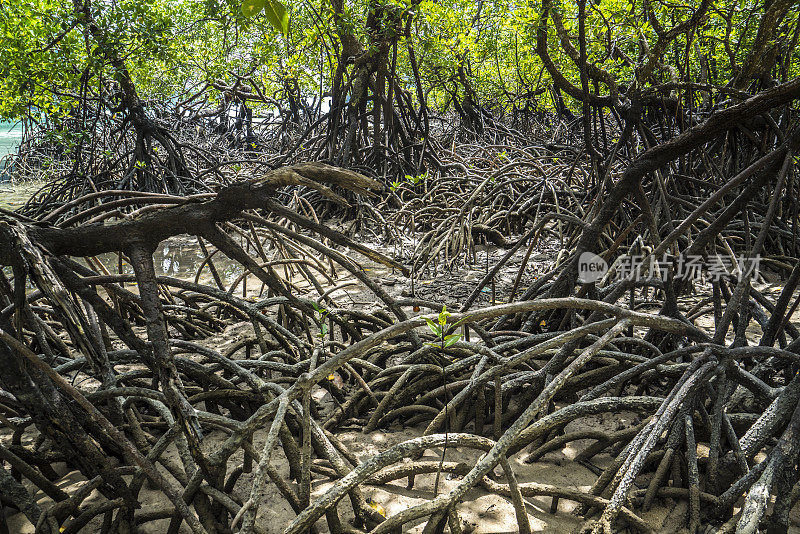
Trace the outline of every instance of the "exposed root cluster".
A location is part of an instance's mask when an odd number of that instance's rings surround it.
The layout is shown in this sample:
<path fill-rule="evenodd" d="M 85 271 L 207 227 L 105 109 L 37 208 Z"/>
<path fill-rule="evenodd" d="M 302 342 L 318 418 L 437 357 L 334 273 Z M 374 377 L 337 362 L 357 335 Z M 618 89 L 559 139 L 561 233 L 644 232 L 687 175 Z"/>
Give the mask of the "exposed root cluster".
<path fill-rule="evenodd" d="M 365 210 L 372 226 L 390 224 L 386 234 L 417 236 L 410 269 L 320 223 L 307 196 L 346 207 L 345 191 L 363 205 L 380 184 L 359 174 L 323 164 L 301 164 L 269 171 L 259 178 L 191 196 L 113 191 L 92 192 L 35 216 L 0 213 L 0 363 L 0 424 L 6 437 L 0 446 L 0 488 L 4 508 L 22 512 L 40 533 L 79 532 L 97 517 L 102 532 L 135 532 L 138 525 L 169 518 L 168 532 L 272 532 L 257 516 L 267 485 L 274 485 L 297 515 L 284 532 L 399 532 L 424 520 L 423 532 L 462 532 L 459 507 L 477 486 L 512 501 L 520 532 L 531 532 L 525 498 L 542 496 L 578 502 L 585 532 L 652 531 L 644 515 L 658 499 L 687 500 L 689 531 L 711 524 L 726 533 L 785 532 L 795 503 L 800 424 L 800 333 L 790 319 L 798 306 L 797 197 L 771 193 L 796 190 L 794 159 L 800 138 L 796 128 L 780 135 L 765 127 L 760 152 L 728 133 L 737 123 L 796 98 L 800 81 L 744 101 L 730 117 L 723 113 L 624 163 L 612 153 L 597 184 L 578 153 L 557 147 L 506 149 L 462 147 L 452 160 L 463 172 L 400 184 L 391 194 L 397 211 Z M 392 296 L 340 249 L 344 247 L 406 274 L 455 264 L 473 251 L 477 236 L 507 249 L 456 313 L 433 301 Z M 679 255 L 765 256 L 772 273 L 789 273 L 776 298 L 738 270 L 710 283 L 710 293 L 688 304 L 693 282 L 674 273 Z M 498 306 L 474 309 L 475 296 L 526 246 L 521 274 L 539 236 L 546 231 L 563 240 L 565 250 L 554 269 Z M 523 455 L 529 463 L 579 440 L 583 445 L 574 461 L 586 466 L 605 462 L 589 492 L 519 480 L 511 460 Z M 365 496 L 364 487 L 432 474 L 452 473 L 461 478 L 429 500 L 385 518 Z M 214 285 L 156 275 L 152 254 L 159 242 L 179 234 L 198 235 Z M 357 457 L 336 438 L 336 429 L 355 424 L 367 432 L 397 424 L 425 426 L 423 434 L 365 459 Z M 377 302 L 375 306 L 348 307 L 336 297 L 335 271 L 348 271 Z M 638 413 L 639 423 L 619 430 L 572 430 L 570 423 L 602 413 Z M 576 284 L 580 254 L 592 250 L 613 263 L 610 275 L 594 284 Z M 481 450 L 474 466 L 442 460 L 405 462 L 435 448 Z M 671 252 L 669 268 L 619 276 L 621 257 L 661 258 Z M 203 341 L 233 324 L 249 324 L 247 335 L 222 352 Z M 213 261 L 223 255 L 243 266 L 244 272 L 233 284 L 219 277 Z M 165 496 L 161 510 L 140 511 L 137 504 L 145 482 Z M 83 477 L 76 491 L 64 492 L 54 466 L 63 462 Z M 120 267 L 113 273 L 91 257 L 117 253 Z M 290 463 L 289 477 L 278 472 L 273 461 L 279 447 Z M 311 486 L 318 479 L 337 482 L 314 497 Z M 336 406 L 326 410 L 315 394 L 326 390 Z M 262 288 L 255 299 L 245 288 L 249 278 Z M 664 169 L 678 160 L 685 168 L 666 177 Z M 757 341 L 747 334 L 754 324 L 761 330 Z M 724 143 L 739 144 L 733 158 Z M 210 432 L 225 436 L 210 445 Z"/>

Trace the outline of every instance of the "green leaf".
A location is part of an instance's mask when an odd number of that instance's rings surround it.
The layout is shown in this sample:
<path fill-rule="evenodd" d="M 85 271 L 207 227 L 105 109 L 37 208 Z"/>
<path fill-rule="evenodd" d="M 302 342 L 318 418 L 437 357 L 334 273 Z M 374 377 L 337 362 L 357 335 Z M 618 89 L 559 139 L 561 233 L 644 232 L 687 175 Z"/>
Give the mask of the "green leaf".
<path fill-rule="evenodd" d="M 424 318 L 427 323 L 429 328 L 437 337 L 441 337 L 441 330 L 440 326 L 435 323 L 430 319 L 426 317 L 427 318 Z"/>
<path fill-rule="evenodd" d="M 461 334 L 450 334 L 444 338 L 444 348 L 450 347 L 451 346 L 460 340 L 461 336 Z"/>
<path fill-rule="evenodd" d="M 242 12 L 247 18 L 254 16 L 260 12 L 264 9 L 267 2 L 267 0 L 244 0 L 241 7 Z"/>
<path fill-rule="evenodd" d="M 249 18 L 263 12 L 269 23 L 283 34 L 286 35 L 289 29 L 289 17 L 288 12 L 285 6 L 276 0 L 244 0 L 241 9 L 243 14 Z"/>
<path fill-rule="evenodd" d="M 465 321 L 470 318 L 470 315 L 466 315 L 460 319 L 455 323 L 451 326 L 454 327 L 455 327 L 459 325 Z"/>
<path fill-rule="evenodd" d="M 264 13 L 269 23 L 276 29 L 280 31 L 284 35 L 288 35 L 289 25 L 289 17 L 288 12 L 285 6 L 276 0 L 263 0 L 265 5 L 264 8 Z"/>

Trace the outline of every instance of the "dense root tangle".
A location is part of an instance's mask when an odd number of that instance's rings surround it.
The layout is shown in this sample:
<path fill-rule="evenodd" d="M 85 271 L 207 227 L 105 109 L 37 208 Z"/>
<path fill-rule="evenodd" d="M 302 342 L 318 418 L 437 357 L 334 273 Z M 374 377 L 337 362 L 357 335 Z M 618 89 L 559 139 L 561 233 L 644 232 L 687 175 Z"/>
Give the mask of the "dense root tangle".
<path fill-rule="evenodd" d="M 463 177 L 431 177 L 429 186 L 411 183 L 394 189 L 394 226 L 374 207 L 370 216 L 397 237 L 405 224 L 425 232 L 411 258 L 414 273 L 434 269 L 439 255 L 456 267 L 478 236 L 508 249 L 463 302 L 394 297 L 340 250 L 344 246 L 374 263 L 411 275 L 405 266 L 320 223 L 305 193 L 333 204 L 362 203 L 382 185 L 359 174 L 322 164 L 300 164 L 269 171 L 260 178 L 189 197 L 114 191 L 83 195 L 35 218 L 3 211 L 0 221 L 0 417 L 5 439 L 0 447 L 0 486 L 4 510 L 21 512 L 41 533 L 78 532 L 90 524 L 104 532 L 127 532 L 160 520 L 168 532 L 271 532 L 277 528 L 263 521 L 264 495 L 274 488 L 295 512 L 284 532 L 400 532 L 419 526 L 424 533 L 462 531 L 463 508 L 479 491 L 502 496 L 512 503 L 519 532 L 531 532 L 527 504 L 535 496 L 575 502 L 586 533 L 650 532 L 649 509 L 666 498 L 687 503 L 684 524 L 692 533 L 709 526 L 725 533 L 786 532 L 797 492 L 800 419 L 800 333 L 791 319 L 798 306 L 797 198 L 773 193 L 796 190 L 795 158 L 800 138 L 791 113 L 782 116 L 787 131 L 759 130 L 761 150 L 710 151 L 742 122 L 772 112 L 800 96 L 800 81 L 793 81 L 751 98 L 632 158 L 593 191 L 578 156 L 556 145 L 511 151 L 502 160 L 462 145 Z M 773 293 L 736 270 L 713 283 L 707 296 L 691 301 L 691 284 L 675 274 L 675 262 L 639 277 L 610 275 L 592 284 L 576 284 L 578 254 L 589 250 L 607 257 L 723 253 L 769 258 L 774 272 L 786 272 L 785 285 Z M 522 289 L 518 274 L 506 303 L 479 308 L 476 298 L 517 251 L 524 254 L 522 273 L 535 241 L 545 234 L 558 237 L 565 247 L 556 268 Z M 178 234 L 197 235 L 211 279 L 208 284 L 158 275 L 152 259 L 158 244 Z M 519 461 L 537 462 L 568 445 L 577 447 L 572 463 L 597 471 L 588 492 L 521 479 Z M 354 427 L 369 432 L 399 424 L 419 429 L 419 435 L 360 458 L 339 438 L 341 429 Z M 431 499 L 385 516 L 368 496 L 369 489 L 402 480 L 421 486 Z M 368 304 L 349 305 L 337 294 L 336 270 L 360 284 Z M 615 430 L 574 425 L 601 414 L 635 414 L 635 423 Z M 224 255 L 242 270 L 233 283 L 220 276 L 217 266 Z M 144 490 L 160 492 L 160 509 L 137 509 Z M 223 348 L 208 340 L 235 327 L 242 336 Z M 477 453 L 469 464 L 455 461 L 433 449 Z M 60 484 L 63 464 L 81 480 L 67 492 Z M 118 254 L 117 273 L 93 257 Z M 263 286 L 257 297 L 246 291 L 247 279 Z M 676 184 L 671 197 L 663 185 L 667 173 Z M 278 457 L 287 459 L 288 473 L 276 469 Z M 680 162 L 687 175 L 669 170 Z"/>

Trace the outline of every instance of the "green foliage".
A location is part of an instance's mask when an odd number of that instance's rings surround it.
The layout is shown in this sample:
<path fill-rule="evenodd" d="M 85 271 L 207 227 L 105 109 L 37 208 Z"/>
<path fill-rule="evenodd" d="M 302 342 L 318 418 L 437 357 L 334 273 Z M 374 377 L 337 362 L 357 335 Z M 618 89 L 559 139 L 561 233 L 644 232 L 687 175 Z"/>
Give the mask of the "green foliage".
<path fill-rule="evenodd" d="M 65 62 L 85 63 L 86 53 L 79 50 L 77 36 L 68 31 L 71 23 L 69 13 L 59 3 L 46 0 L 25 2 L 4 2 L 0 11 L 0 37 L 2 44 L 0 48 L 0 118 L 11 119 L 20 117 L 31 107 L 40 112 L 55 115 L 69 112 L 69 104 L 47 92 L 39 90 L 40 87 L 55 86 L 76 86 L 80 72 L 71 72 L 63 67 Z M 67 32 L 56 45 L 46 47 L 60 32 Z"/>
<path fill-rule="evenodd" d="M 412 187 L 417 185 L 427 180 L 428 176 L 427 170 L 425 173 L 418 175 L 412 175 L 406 174 L 404 177 L 404 181 L 394 180 L 390 186 L 390 191 L 395 192 L 400 188 L 406 183 L 410 184 Z"/>
<path fill-rule="evenodd" d="M 263 93 L 278 100 L 286 99 L 287 83 L 295 84 L 302 98 L 317 97 L 330 90 L 343 45 L 339 36 L 349 34 L 365 48 L 369 42 L 367 22 L 375 6 L 403 15 L 395 63 L 402 89 L 412 101 L 418 99 L 409 51 L 413 50 L 428 106 L 440 114 L 451 110 L 471 92 L 478 101 L 499 111 L 553 109 L 550 76 L 535 48 L 542 3 L 456 0 L 383 0 L 379 3 L 356 0 L 344 2 L 342 15 L 335 19 L 330 1 L 312 0 L 285 5 L 276 0 L 118 0 L 114 2 L 93 1 L 91 15 L 102 30 L 113 37 L 112 45 L 120 52 L 142 98 L 180 101 L 205 82 L 220 82 L 229 86 L 244 76 L 258 83 Z M 714 0 L 698 25 L 691 31 L 677 33 L 657 57 L 651 57 L 660 35 L 690 18 L 701 2 L 593 0 L 586 7 L 586 48 L 589 64 L 607 73 L 618 87 L 647 89 L 661 84 L 691 80 L 722 87 L 728 85 L 752 49 L 765 3 L 752 1 Z M 95 91 L 115 75 L 80 21 L 71 0 L 16 0 L 3 2 L 0 11 L 0 119 L 27 117 L 57 121 L 75 111 L 75 95 Z M 547 51 L 564 79 L 580 87 L 580 70 L 564 45 L 578 49 L 578 3 L 574 0 L 554 1 L 548 14 Z M 798 19 L 792 13 L 782 20 L 769 44 L 778 48 L 777 59 L 786 66 L 786 73 L 772 72 L 779 77 L 800 75 L 797 49 L 788 50 Z M 409 176 L 392 184 L 395 190 L 405 183 L 416 186 L 425 176 Z M 209 90 L 209 106 L 218 105 L 223 97 L 219 90 Z M 653 71 L 643 80 L 642 65 L 654 59 Z M 609 94 L 613 89 L 604 81 L 597 82 L 598 93 Z M 581 103 L 565 96 L 566 105 L 578 110 Z M 703 95 L 697 90 L 692 96 L 698 101 Z M 256 109 L 269 103 L 251 103 Z"/>
<path fill-rule="evenodd" d="M 242 11 L 246 17 L 252 17 L 263 12 L 264 16 L 273 27 L 285 35 L 289 33 L 289 15 L 285 6 L 276 0 L 244 0 L 242 7 Z"/>
<path fill-rule="evenodd" d="M 427 170 L 425 173 L 418 175 L 414 176 L 406 174 L 404 179 L 409 182 L 415 186 L 420 183 L 424 181 L 428 178 Z"/>
<path fill-rule="evenodd" d="M 21 0 L 3 3 L 0 12 L 0 118 L 13 119 L 28 115 L 57 121 L 72 112 L 75 102 L 70 96 L 89 90 L 114 78 L 114 74 L 95 41 L 87 38 L 81 16 L 75 12 L 72 2 L 53 0 Z M 126 57 L 126 65 L 138 83 L 148 94 L 169 98 L 175 94 L 173 78 L 161 76 L 168 66 L 181 61 L 179 44 L 176 38 L 178 22 L 185 19 L 183 5 L 171 2 L 142 3 L 137 0 L 122 0 L 114 3 L 97 3 L 92 12 L 93 20 L 101 30 L 113 38 L 108 44 Z"/>

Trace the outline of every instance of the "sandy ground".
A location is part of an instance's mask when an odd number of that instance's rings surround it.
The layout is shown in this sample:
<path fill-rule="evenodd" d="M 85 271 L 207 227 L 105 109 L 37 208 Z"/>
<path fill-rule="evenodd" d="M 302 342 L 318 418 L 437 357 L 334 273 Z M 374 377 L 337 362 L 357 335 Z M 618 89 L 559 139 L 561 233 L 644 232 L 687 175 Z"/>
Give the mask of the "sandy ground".
<path fill-rule="evenodd" d="M 580 450 L 591 442 L 587 440 L 572 443 L 561 450 L 549 453 L 539 461 L 531 464 L 522 461 L 527 454 L 524 450 L 510 460 L 520 483 L 537 482 L 587 491 L 596 477 L 588 468 L 571 461 Z M 510 499 L 488 493 L 480 488 L 470 491 L 458 510 L 465 532 L 490 534 L 517 533 L 515 515 Z M 382 505 L 389 516 L 432 498 L 434 474 L 417 476 L 413 490 L 406 488 L 406 478 L 385 485 L 364 487 L 364 494 Z M 572 513 L 577 504 L 561 499 L 556 514 L 550 514 L 551 499 L 547 497 L 525 498 L 529 521 L 534 532 L 561 534 L 577 532 L 583 522 Z M 356 431 L 339 432 L 337 436 L 361 461 L 398 443 L 421 435 L 423 428 L 402 428 L 398 425 L 393 429 L 366 434 Z M 265 497 L 258 514 L 258 522 L 269 534 L 282 532 L 296 516 L 273 484 L 267 484 Z M 686 522 L 687 507 L 684 501 L 662 499 L 648 512 L 641 515 L 658 533 L 681 533 Z M 627 427 L 635 421 L 635 415 L 622 413 L 591 416 L 567 425 L 567 432 L 589 427 L 615 429 Z M 158 510 L 170 506 L 163 496 L 145 486 L 140 495 L 143 511 Z M 445 460 L 475 464 L 481 452 L 449 448 Z M 20 514 L 8 516 L 9 526 L 13 534 L 32 534 L 35 528 Z M 57 466 L 65 475 L 58 485 L 67 492 L 73 491 L 83 483 L 83 477 L 77 472 L 66 473 L 63 466 Z M 161 534 L 167 531 L 168 519 L 149 523 L 139 529 L 142 534 Z M 253 474 L 243 474 L 233 492 L 244 499 L 249 492 Z M 317 475 L 313 484 L 313 494 L 317 498 L 336 482 Z M 274 464 L 281 475 L 288 477 L 288 463 L 279 446 L 274 453 Z M 439 491 L 449 490 L 459 482 L 460 477 L 443 475 Z M 220 431 L 208 435 L 203 444 L 210 449 L 226 437 Z M 348 499 L 339 502 L 339 510 L 343 521 L 351 520 L 352 514 Z M 800 534 L 800 511 L 794 509 L 792 516 L 791 534 Z M 596 467 L 605 468 L 610 461 L 610 456 L 603 454 L 596 457 L 593 462 Z M 427 451 L 421 460 L 439 460 L 442 451 L 438 448 Z M 267 435 L 265 429 L 254 436 L 254 446 L 259 451 Z M 422 533 L 424 521 L 407 525 L 406 533 Z M 99 532 L 100 520 L 96 519 L 82 531 L 89 533 Z M 230 468 L 241 464 L 243 455 L 240 450 L 231 459 Z M 165 454 L 178 462 L 177 451 L 171 446 Z M 38 494 L 39 501 L 45 508 L 51 504 L 46 496 Z M 96 502 L 102 498 L 95 493 L 84 504 Z M 317 524 L 321 532 L 328 532 L 324 519 Z M 636 481 L 639 488 L 646 487 L 647 480 Z M 190 532 L 185 526 L 180 532 Z"/>
<path fill-rule="evenodd" d="M 595 477 L 588 469 L 569 460 L 578 452 L 573 444 L 563 450 L 550 453 L 541 461 L 531 464 L 523 462 L 525 451 L 510 460 L 520 483 L 535 482 L 588 490 Z M 459 514 L 466 529 L 476 533 L 516 533 L 514 509 L 509 499 L 488 493 L 481 489 L 474 489 L 467 496 L 467 500 L 458 507 Z M 417 476 L 414 489 L 406 490 L 406 479 L 401 479 L 390 484 L 366 487 L 363 493 L 383 506 L 389 516 L 432 498 L 434 474 Z M 561 499 L 557 514 L 550 514 L 550 497 L 526 498 L 529 521 L 534 532 L 561 533 L 574 532 L 581 524 L 581 520 L 572 514 L 575 504 Z M 353 431 L 339 433 L 338 437 L 359 459 L 363 460 L 398 443 L 421 435 L 422 428 L 398 429 L 389 431 L 378 431 L 367 434 Z M 258 513 L 258 523 L 270 533 L 280 533 L 292 520 L 295 514 L 273 485 L 268 484 L 264 500 Z M 652 511 L 646 518 L 656 527 L 669 523 L 674 510 L 683 519 L 683 506 L 665 503 Z M 141 494 L 142 511 L 164 509 L 168 504 L 159 492 L 144 489 Z M 445 460 L 474 464 L 481 453 L 473 451 L 449 448 Z M 8 518 L 12 532 L 23 534 L 33 533 L 34 529 L 20 513 Z M 58 485 L 67 492 L 73 491 L 80 485 L 82 477 L 76 472 L 70 472 Z M 167 531 L 168 519 L 149 523 L 139 530 L 144 534 L 159 534 Z M 281 474 L 288 477 L 288 464 L 279 447 L 274 453 L 274 464 Z M 252 474 L 244 474 L 236 485 L 235 492 L 242 497 L 247 495 L 252 479 Z M 319 496 L 336 483 L 319 477 L 314 483 L 314 495 Z M 460 478 L 443 475 L 440 491 L 448 490 L 456 485 Z M 338 506 L 343 520 L 351 518 L 352 514 L 348 500 L 344 499 Z M 220 432 L 206 437 L 206 445 L 211 447 L 225 438 Z M 439 460 L 441 448 L 428 450 L 422 460 Z M 262 446 L 266 435 L 264 431 L 256 434 L 253 445 L 258 449 Z M 422 532 L 424 522 L 409 525 L 407 532 L 416 533 Z M 100 520 L 96 520 L 83 531 L 99 532 Z M 231 466 L 240 465 L 243 453 L 239 452 L 231 458 Z M 39 494 L 39 502 L 45 507 L 50 505 L 48 497 Z M 170 447 L 166 454 L 177 461 L 177 451 Z M 602 455 L 596 465 L 603 468 L 609 459 Z M 322 520 L 317 524 L 321 532 L 327 532 L 327 524 Z M 90 504 L 102 498 L 94 493 L 85 503 Z M 663 532 L 675 532 L 669 525 Z M 604 425 L 617 424 L 609 419 Z M 588 423 L 594 426 L 599 422 L 595 420 Z"/>

